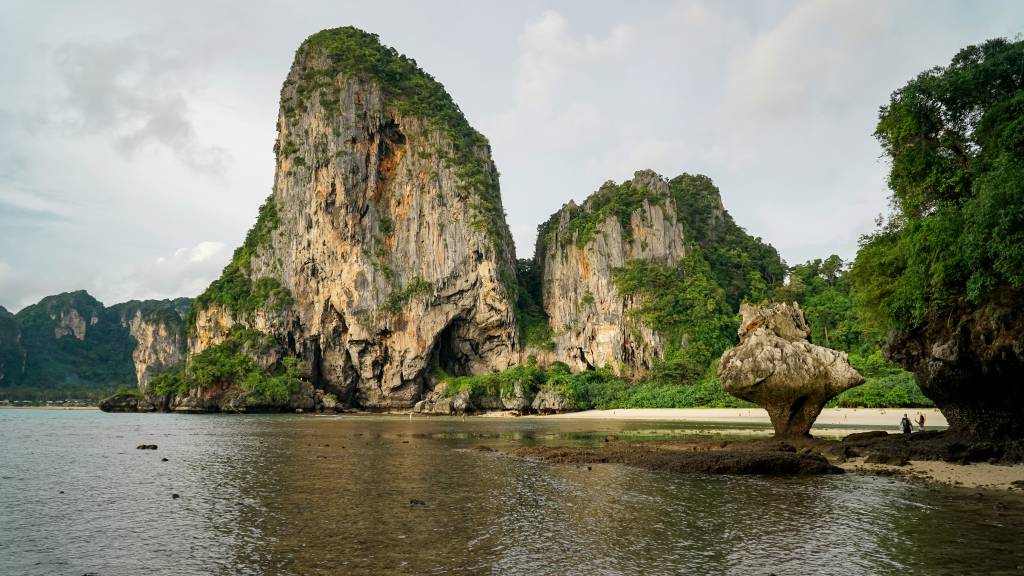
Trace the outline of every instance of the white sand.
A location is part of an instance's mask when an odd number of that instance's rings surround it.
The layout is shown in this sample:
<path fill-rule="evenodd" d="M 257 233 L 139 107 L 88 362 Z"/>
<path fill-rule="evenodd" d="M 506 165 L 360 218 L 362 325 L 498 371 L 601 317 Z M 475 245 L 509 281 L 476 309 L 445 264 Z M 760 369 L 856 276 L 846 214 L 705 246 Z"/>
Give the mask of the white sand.
<path fill-rule="evenodd" d="M 749 424 L 771 424 L 766 410 L 752 408 L 750 409 L 629 409 L 593 410 L 546 416 L 533 416 L 538 418 L 569 419 L 677 421 Z M 838 409 L 824 409 L 816 421 L 814 431 L 820 428 L 865 427 L 892 432 L 898 431 L 898 423 L 905 412 L 914 420 L 920 412 L 926 416 L 926 429 L 942 429 L 948 426 L 947 421 L 937 409 L 867 409 L 837 408 Z"/>

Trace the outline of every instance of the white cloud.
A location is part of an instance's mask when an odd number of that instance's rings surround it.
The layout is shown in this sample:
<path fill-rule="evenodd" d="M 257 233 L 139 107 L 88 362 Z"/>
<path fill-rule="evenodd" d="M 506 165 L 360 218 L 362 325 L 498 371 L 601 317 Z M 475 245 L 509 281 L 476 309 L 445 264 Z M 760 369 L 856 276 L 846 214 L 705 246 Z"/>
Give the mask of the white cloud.
<path fill-rule="evenodd" d="M 87 134 L 100 134 L 110 138 L 116 150 L 129 158 L 142 150 L 168 150 L 180 161 L 197 172 L 221 175 L 230 157 L 226 149 L 200 142 L 188 102 L 195 96 L 196 90 L 188 67 L 190 63 L 173 50 L 162 48 L 155 37 L 141 36 L 108 41 L 67 43 L 55 49 L 52 62 L 55 71 L 65 89 L 64 97 L 57 101 L 45 103 L 41 116 Z"/>
<path fill-rule="evenodd" d="M 568 20 L 557 11 L 549 10 L 527 26 L 520 37 L 520 49 L 518 85 L 518 106 L 529 109 L 551 104 L 551 100 L 560 86 L 566 83 L 567 77 L 571 76 L 573 67 L 602 58 L 611 57 L 620 52 L 627 46 L 630 35 L 629 27 L 622 25 L 614 27 L 606 38 L 601 39 L 590 35 L 575 37 L 570 33 Z"/>
<path fill-rule="evenodd" d="M 113 286 L 97 286 L 97 288 L 115 292 L 114 302 L 132 299 L 158 299 L 197 295 L 205 289 L 211 281 L 217 278 L 230 257 L 230 253 L 223 242 L 211 241 L 202 241 L 193 246 L 178 249 L 169 255 L 159 257 L 147 265 L 141 266 Z"/>

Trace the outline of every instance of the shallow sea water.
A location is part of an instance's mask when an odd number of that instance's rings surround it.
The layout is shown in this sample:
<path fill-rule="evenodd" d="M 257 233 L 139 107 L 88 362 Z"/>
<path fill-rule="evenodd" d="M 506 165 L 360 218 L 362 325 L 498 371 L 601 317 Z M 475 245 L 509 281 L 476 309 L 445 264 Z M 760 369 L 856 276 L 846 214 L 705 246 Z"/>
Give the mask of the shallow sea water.
<path fill-rule="evenodd" d="M 532 444 L 597 444 L 608 434 L 632 437 L 684 437 L 713 427 L 674 423 L 480 418 L 460 419 L 369 416 L 106 414 L 95 411 L 0 410 L 0 575 L 96 575 L 516 574 L 530 575 L 665 574 L 1024 574 L 1024 498 L 934 487 L 907 479 L 854 474 L 805 478 L 674 475 L 611 465 L 584 467 L 545 464 L 475 448 L 503 449 Z M 158 451 L 135 449 L 143 443 L 159 445 Z"/>

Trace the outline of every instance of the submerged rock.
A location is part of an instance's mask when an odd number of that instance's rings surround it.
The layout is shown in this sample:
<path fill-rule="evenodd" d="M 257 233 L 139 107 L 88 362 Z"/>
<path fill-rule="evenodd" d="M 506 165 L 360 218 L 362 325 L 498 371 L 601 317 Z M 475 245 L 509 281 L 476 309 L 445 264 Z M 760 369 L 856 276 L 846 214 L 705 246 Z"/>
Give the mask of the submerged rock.
<path fill-rule="evenodd" d="M 810 333 L 802 311 L 797 304 L 777 303 L 765 306 L 741 305 L 740 344 L 724 353 L 720 361 L 718 372 L 723 388 L 732 395 L 757 403 L 768 411 L 777 437 L 803 437 L 809 435 L 810 428 L 828 400 L 845 390 L 863 383 L 863 377 L 849 365 L 846 353 L 812 344 L 806 339 Z"/>

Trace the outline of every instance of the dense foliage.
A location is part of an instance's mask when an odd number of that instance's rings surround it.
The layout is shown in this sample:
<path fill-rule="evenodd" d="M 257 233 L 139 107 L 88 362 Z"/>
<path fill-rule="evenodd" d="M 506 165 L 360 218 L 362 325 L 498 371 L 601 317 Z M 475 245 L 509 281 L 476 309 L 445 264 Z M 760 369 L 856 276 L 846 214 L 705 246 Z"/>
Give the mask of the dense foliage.
<path fill-rule="evenodd" d="M 217 386 L 237 386 L 249 393 L 256 402 L 279 403 L 287 401 L 289 396 L 299 391 L 302 380 L 297 358 L 286 355 L 279 364 L 266 371 L 256 360 L 272 353 L 278 345 L 272 336 L 250 329 L 234 328 L 226 340 L 191 357 L 186 367 L 176 371 L 159 375 L 150 382 L 151 390 L 161 394 L 172 393 L 185 396 L 191 389 L 202 389 Z"/>
<path fill-rule="evenodd" d="M 737 324 L 725 301 L 724 291 L 716 284 L 708 264 L 696 250 L 674 266 L 664 266 L 645 260 L 631 260 L 622 268 L 613 270 L 613 280 L 620 293 L 637 299 L 640 306 L 628 312 L 638 321 L 658 332 L 665 340 L 664 357 L 654 365 L 652 378 L 664 382 L 690 383 L 700 379 L 711 362 L 734 343 Z"/>
<path fill-rule="evenodd" d="M 909 407 L 931 407 L 935 404 L 923 395 L 912 374 L 885 360 L 881 355 L 881 351 L 877 349 L 868 355 L 851 353 L 849 357 L 850 362 L 865 378 L 864 384 L 843 392 L 828 403 L 828 407 L 875 407 L 886 408 Z"/>
<path fill-rule="evenodd" d="M 188 315 L 188 328 L 194 330 L 198 311 L 214 306 L 221 306 L 238 317 L 249 317 L 262 308 L 279 309 L 292 304 L 292 297 L 289 291 L 273 278 L 266 277 L 253 280 L 251 276 L 251 261 L 259 249 L 270 243 L 272 234 L 279 224 L 275 202 L 271 195 L 260 208 L 257 221 L 248 232 L 242 245 L 235 250 L 231 260 L 223 270 L 219 279 L 213 281 L 207 289 L 194 300 Z"/>
<path fill-rule="evenodd" d="M 999 39 L 962 49 L 947 66 L 926 71 L 892 94 L 889 104 L 882 107 L 875 134 L 891 162 L 889 182 L 893 212 L 874 234 L 864 237 L 852 273 L 861 311 L 880 329 L 910 330 L 959 307 L 969 309 L 983 305 L 996 289 L 1018 292 L 1024 287 L 1024 41 L 1011 42 Z"/>
<path fill-rule="evenodd" d="M 786 273 L 786 267 L 775 248 L 756 237 L 751 236 L 741 227 L 737 225 L 722 205 L 720 193 L 710 178 L 702 175 L 682 174 L 669 181 L 670 192 L 676 208 L 678 218 L 684 223 L 688 238 L 700 246 L 718 284 L 724 290 L 727 303 L 735 310 L 743 299 L 756 302 L 765 300 L 771 288 L 781 285 Z"/>
<path fill-rule="evenodd" d="M 830 402 L 829 406 L 850 407 L 894 407 L 931 406 L 932 402 L 922 394 L 912 374 L 883 359 L 880 348 L 885 336 L 871 322 L 865 321 L 854 304 L 853 286 L 846 262 L 835 254 L 825 259 L 816 259 L 791 267 L 787 283 L 773 291 L 772 299 L 776 301 L 797 302 L 803 310 L 811 330 L 811 341 L 817 344 L 848 352 L 850 362 L 865 378 L 865 383 L 841 394 Z"/>
<path fill-rule="evenodd" d="M 424 119 L 447 134 L 454 150 L 450 160 L 461 183 L 473 198 L 471 205 L 479 216 L 473 225 L 487 232 L 498 254 L 512 254 L 514 250 L 506 225 L 501 200 L 497 170 L 490 158 L 490 147 L 486 138 L 470 126 L 460 109 L 440 82 L 418 67 L 415 61 L 380 43 L 378 36 L 351 26 L 322 31 L 309 37 L 298 49 L 297 60 L 310 51 L 326 55 L 330 62 L 330 67 L 311 67 L 303 71 L 294 100 L 281 102 L 286 112 L 304 110 L 308 104 L 307 100 L 313 93 L 320 93 L 320 103 L 328 110 L 334 101 L 329 89 L 339 74 L 375 81 L 400 114 Z"/>
<path fill-rule="evenodd" d="M 543 307 L 542 282 L 542 269 L 531 259 L 518 259 L 517 264 L 517 301 L 516 305 L 517 319 L 520 331 L 520 342 L 525 347 L 533 347 L 549 351 L 554 350 L 553 332 L 550 326 L 549 319 Z"/>
<path fill-rule="evenodd" d="M 441 381 L 446 383 L 448 396 L 468 391 L 472 402 L 484 397 L 495 398 L 509 398 L 517 385 L 528 398 L 540 390 L 556 391 L 571 399 L 579 409 L 720 407 L 750 407 L 754 405 L 725 394 L 711 369 L 700 380 L 687 384 L 658 381 L 633 382 L 616 376 L 609 368 L 602 368 L 573 374 L 565 364 L 557 362 L 543 370 L 533 361 L 502 372 L 475 376 L 452 377 L 441 374 Z"/>
<path fill-rule="evenodd" d="M 134 384 L 136 378 L 131 356 L 135 343 L 117 316 L 83 290 L 46 297 L 37 304 L 26 307 L 15 316 L 21 331 L 21 346 L 26 352 L 23 371 L 12 379 L 19 384 L 39 387 L 52 386 L 103 388 L 112 390 L 118 386 Z M 84 330 L 84 338 L 80 340 L 69 328 L 63 336 L 56 335 L 63 318 L 81 320 Z"/>

